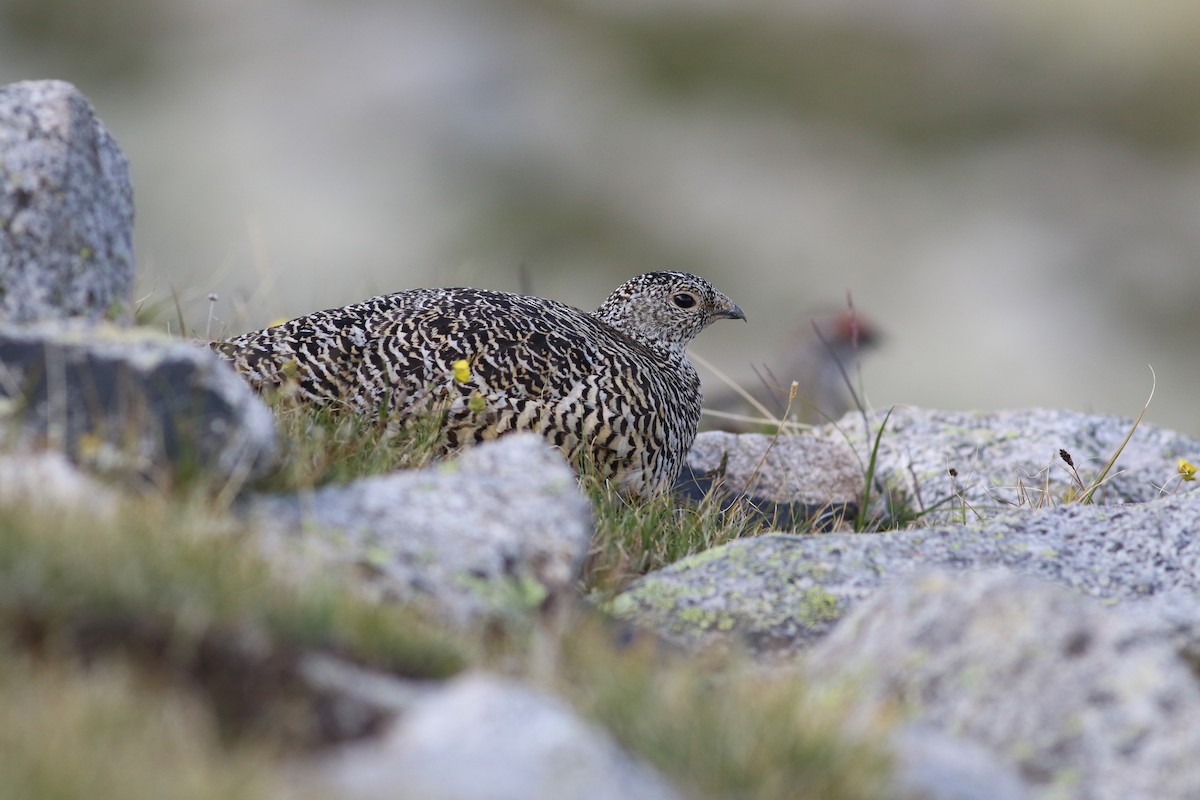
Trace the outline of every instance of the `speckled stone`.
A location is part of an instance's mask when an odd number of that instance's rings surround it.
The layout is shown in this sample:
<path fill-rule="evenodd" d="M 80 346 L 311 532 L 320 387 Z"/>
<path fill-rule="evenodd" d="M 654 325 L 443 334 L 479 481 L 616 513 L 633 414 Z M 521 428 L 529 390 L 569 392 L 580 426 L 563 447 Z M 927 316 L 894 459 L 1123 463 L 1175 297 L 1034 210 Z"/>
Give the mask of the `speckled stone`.
<path fill-rule="evenodd" d="M 860 713 L 896 716 L 978 743 L 1017 768 L 1039 798 L 1186 800 L 1200 795 L 1200 688 L 1192 665 L 1160 632 L 1123 606 L 1114 607 L 1047 582 L 1003 569 L 972 573 L 923 572 L 895 582 L 858 607 L 807 659 L 806 671 L 817 684 L 851 682 Z"/>
<path fill-rule="evenodd" d="M 720 471 L 727 491 L 744 493 L 778 503 L 800 503 L 811 506 L 827 505 L 838 506 L 859 501 L 863 486 L 863 472 L 853 450 L 846 442 L 803 435 L 774 437 L 761 434 L 735 434 L 724 432 L 706 432 L 698 435 L 688 457 L 688 465 L 697 473 L 705 474 Z"/>
<path fill-rule="evenodd" d="M 689 646 L 735 642 L 746 644 L 761 654 L 789 654 L 805 648 L 828 632 L 848 610 L 886 583 L 927 565 L 963 571 L 1002 565 L 1094 596 L 1129 601 L 1176 592 L 1200 593 L 1200 495 L 1187 494 L 1137 506 L 1073 506 L 1032 511 L 1013 511 L 982 524 L 874 534 L 767 535 L 739 540 L 683 560 L 638 580 L 612 603 L 612 611 Z"/>
<path fill-rule="evenodd" d="M 73 511 L 96 518 L 110 518 L 116 513 L 119 501 L 117 492 L 95 478 L 80 470 L 61 453 L 45 451 L 32 453 L 0 453 L 0 506 L 19 506 L 49 512 Z"/>
<path fill-rule="evenodd" d="M 902 726 L 889 739 L 894 759 L 893 796 L 910 800 L 1032 800 L 1033 793 L 1011 760 L 1003 759 L 987 748 L 958 736 L 949 735 L 927 724 L 914 723 Z"/>
<path fill-rule="evenodd" d="M 956 412 L 898 407 L 888 416 L 879 444 L 873 512 L 884 513 L 888 500 L 920 514 L 923 523 L 975 521 L 1015 508 L 1033 509 L 1056 505 L 1083 492 L 1059 451 L 1067 451 L 1083 484 L 1089 487 L 1132 430 L 1133 435 L 1093 499 L 1100 504 L 1145 502 L 1161 498 L 1164 485 L 1171 492 L 1196 491 L 1197 483 L 1181 484 L 1176 476 L 1180 457 L 1200 463 L 1200 440 L 1142 422 L 1135 430 L 1132 418 L 1054 410 L 1032 409 L 985 412 Z M 866 464 L 886 412 L 874 412 L 865 430 L 861 416 L 849 413 L 836 427 L 827 425 L 813 431 L 813 437 L 829 446 L 853 444 L 861 464 Z"/>
<path fill-rule="evenodd" d="M 477 672 L 457 679 L 415 701 L 381 739 L 352 745 L 312 764 L 305 772 L 305 785 L 325 788 L 344 800 L 524 800 L 531 797 L 561 800 L 679 800 L 682 796 L 649 766 L 626 754 L 606 732 L 580 718 L 560 701 L 515 682 Z"/>
<path fill-rule="evenodd" d="M 134 209 L 128 162 L 84 96 L 68 82 L 48 80 L 15 83 L 0 87 L 0 318 L 18 322 L 77 316 L 127 321 L 132 317 L 132 290 L 135 266 L 132 239 Z"/>
<path fill-rule="evenodd" d="M 155 479 L 197 474 L 216 481 L 238 485 L 269 470 L 276 456 L 273 415 L 225 363 L 206 350 L 147 329 L 88 323 L 81 320 L 51 320 L 28 325 L 0 324 L 0 445 L 20 449 L 48 449 L 64 453 L 77 463 L 99 471 Z"/>
<path fill-rule="evenodd" d="M 1106 461 L 1116 453 L 1133 427 L 1132 419 L 1037 409 L 991 412 L 951 412 L 898 407 L 892 412 L 870 413 L 866 427 L 860 414 L 848 414 L 838 423 L 821 426 L 807 433 L 774 437 L 757 434 L 704 433 L 697 437 L 687 463 L 699 474 L 724 468 L 728 491 L 748 493 L 777 503 L 828 504 L 832 506 L 857 503 L 865 492 L 867 468 L 882 425 L 869 508 L 873 519 L 904 514 L 919 516 L 923 524 L 979 520 L 1013 508 L 1035 509 L 1063 503 L 1097 479 Z M 1114 467 L 1092 497 L 1096 503 L 1111 504 L 1149 501 L 1161 496 L 1160 486 L 1172 493 L 1195 491 L 1200 482 L 1181 485 L 1177 475 L 1179 458 L 1200 463 L 1200 440 L 1144 423 L 1138 426 Z M 1058 451 L 1070 454 L 1079 482 Z"/>
<path fill-rule="evenodd" d="M 309 569 L 352 568 L 360 575 L 359 585 L 372 596 L 426 605 L 444 619 L 469 626 L 495 616 L 525 613 L 553 594 L 572 591 L 589 545 L 592 530 L 591 509 L 563 455 L 534 434 L 520 433 L 467 449 L 456 459 L 421 470 L 409 470 L 281 497 L 250 497 L 242 511 L 264 536 L 267 547 L 277 556 Z"/>

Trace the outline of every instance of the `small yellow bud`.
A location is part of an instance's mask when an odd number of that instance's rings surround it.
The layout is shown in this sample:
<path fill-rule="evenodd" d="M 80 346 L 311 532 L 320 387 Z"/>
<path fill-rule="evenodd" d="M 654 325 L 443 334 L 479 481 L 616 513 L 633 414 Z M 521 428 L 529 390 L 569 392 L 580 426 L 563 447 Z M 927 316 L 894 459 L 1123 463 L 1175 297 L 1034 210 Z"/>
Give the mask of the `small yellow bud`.
<path fill-rule="evenodd" d="M 81 435 L 78 440 L 78 446 L 79 454 L 85 459 L 93 459 L 98 457 L 104 443 L 100 436 L 92 432 L 88 432 Z"/>
<path fill-rule="evenodd" d="M 474 392 L 468 400 L 467 405 L 470 410 L 477 413 L 483 411 L 486 407 L 486 399 L 478 392 Z"/>
<path fill-rule="evenodd" d="M 1181 458 L 1178 462 L 1178 473 L 1183 481 L 1191 481 L 1196 480 L 1198 467 Z"/>
<path fill-rule="evenodd" d="M 465 383 L 470 380 L 471 374 L 469 362 L 464 359 L 460 359 L 453 362 L 452 367 L 454 378 L 460 383 Z"/>

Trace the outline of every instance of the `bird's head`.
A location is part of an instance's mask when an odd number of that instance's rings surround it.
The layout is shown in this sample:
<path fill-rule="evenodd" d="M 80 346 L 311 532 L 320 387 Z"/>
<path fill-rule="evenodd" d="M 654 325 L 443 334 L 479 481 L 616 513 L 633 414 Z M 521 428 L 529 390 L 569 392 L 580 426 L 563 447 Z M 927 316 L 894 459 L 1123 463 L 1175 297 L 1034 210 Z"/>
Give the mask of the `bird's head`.
<path fill-rule="evenodd" d="M 747 319 L 739 306 L 704 279 L 688 273 L 661 271 L 642 274 L 617 287 L 596 312 L 598 318 L 634 339 L 655 349 L 683 350 L 698 333 L 717 319 Z"/>

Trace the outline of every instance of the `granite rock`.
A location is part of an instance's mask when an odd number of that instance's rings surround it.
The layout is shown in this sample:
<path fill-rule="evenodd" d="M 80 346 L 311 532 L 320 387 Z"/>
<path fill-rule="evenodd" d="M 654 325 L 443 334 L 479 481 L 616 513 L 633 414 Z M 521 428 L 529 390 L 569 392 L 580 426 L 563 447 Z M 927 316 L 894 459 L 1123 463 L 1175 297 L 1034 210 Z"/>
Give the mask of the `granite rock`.
<path fill-rule="evenodd" d="M 983 745 L 1003 760 L 1015 764 L 1038 798 L 1185 800 L 1200 796 L 1200 688 L 1191 663 L 1169 642 L 1125 610 L 1035 578 L 1001 569 L 969 573 L 922 572 L 894 582 L 863 604 L 809 654 L 804 667 L 818 687 L 829 680 L 850 681 L 861 709 L 887 712 Z"/>
<path fill-rule="evenodd" d="M 1135 428 L 1133 419 L 1060 410 L 1030 409 L 989 412 L 955 412 L 897 407 L 888 418 L 878 445 L 874 514 L 888 513 L 887 502 L 903 504 L 924 523 L 986 519 L 1006 509 L 1049 507 L 1078 496 L 1099 477 L 1106 462 L 1120 450 L 1118 461 L 1092 497 L 1096 504 L 1144 503 L 1162 497 L 1164 487 L 1170 492 L 1194 491 L 1196 484 L 1181 484 L 1178 478 L 1178 459 L 1200 460 L 1200 441 L 1144 422 Z M 812 436 L 829 446 L 851 444 L 864 465 L 887 412 L 874 412 L 865 427 L 861 415 L 849 414 L 835 426 L 822 426 Z M 1122 443 L 1132 431 L 1128 444 L 1121 450 Z M 1062 457 L 1065 452 L 1074 468 Z"/>
<path fill-rule="evenodd" d="M 521 800 L 532 798 L 563 800 L 675 800 L 681 797 L 661 776 L 620 749 L 606 732 L 580 718 L 562 702 L 517 683 L 482 673 L 464 675 L 414 701 L 381 739 L 352 745 L 304 770 L 312 785 L 329 789 L 332 795 L 347 800 Z"/>
<path fill-rule="evenodd" d="M 697 473 L 722 475 L 727 491 L 745 492 L 753 496 L 774 502 L 838 505 L 857 502 L 863 487 L 862 469 L 853 450 L 844 442 L 839 443 L 804 435 L 770 436 L 762 434 L 738 434 L 715 431 L 698 434 L 688 457 L 688 466 Z"/>
<path fill-rule="evenodd" d="M 155 480 L 193 475 L 238 486 L 271 468 L 275 455 L 274 422 L 270 412 L 228 366 L 206 350 L 149 330 L 88 323 L 81 320 L 55 320 L 26 325 L 0 323 L 0 442 L 10 449 L 46 449 L 64 452 L 75 462 L 98 471 Z"/>
<path fill-rule="evenodd" d="M 96 117 L 89 101 L 70 84 L 62 81 L 29 81 L 0 86 L 0 318 L 23 323 L 42 319 L 78 316 L 126 321 L 132 318 L 132 289 L 135 269 L 132 236 L 134 209 L 128 163 L 111 135 Z"/>
<path fill-rule="evenodd" d="M 983 746 L 943 732 L 929 725 L 921 724 L 908 724 L 901 727 L 891 738 L 894 771 L 893 782 L 895 796 L 911 800 L 1031 800 L 1032 792 L 1014 764 L 1004 761 Z"/>
<path fill-rule="evenodd" d="M 763 655 L 795 653 L 829 632 L 849 609 L 890 581 L 928 565 L 961 571 L 998 566 L 1041 577 L 1093 596 L 1126 601 L 1200 591 L 1200 495 L 1188 493 L 1144 504 L 1119 506 L 1074 506 L 1009 512 L 981 524 L 882 533 L 801 535 L 771 534 L 735 541 L 680 561 L 635 582 L 612 603 L 612 611 L 690 647 L 739 641 Z"/>
<path fill-rule="evenodd" d="M 420 470 L 408 470 L 284 496 L 254 496 L 247 499 L 242 512 L 264 535 L 265 546 L 310 568 L 324 569 L 331 565 L 357 568 L 369 593 L 382 598 L 429 605 L 440 615 L 464 625 L 538 606 L 549 596 L 571 590 L 586 554 L 592 531 L 591 509 L 562 453 L 534 434 L 512 434 L 468 449 L 455 459 Z"/>
<path fill-rule="evenodd" d="M 61 453 L 48 451 L 29 453 L 0 453 L 0 507 L 22 506 L 41 512 L 51 512 L 69 510 L 89 515 L 94 518 L 114 516 L 118 508 L 119 496 L 116 491 L 78 468 Z"/>

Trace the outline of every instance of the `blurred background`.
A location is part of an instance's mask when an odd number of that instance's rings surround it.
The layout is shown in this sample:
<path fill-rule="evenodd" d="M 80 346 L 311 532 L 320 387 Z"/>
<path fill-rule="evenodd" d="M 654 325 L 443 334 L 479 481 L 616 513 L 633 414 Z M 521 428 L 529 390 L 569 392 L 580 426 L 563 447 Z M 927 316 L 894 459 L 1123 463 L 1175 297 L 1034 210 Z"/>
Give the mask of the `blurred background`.
<path fill-rule="evenodd" d="M 136 197 L 140 296 L 178 331 L 177 299 L 190 332 L 215 336 L 263 326 L 273 320 L 418 285 L 471 285 L 536 293 L 592 309 L 623 279 L 649 269 L 686 269 L 708 277 L 746 309 L 750 325 L 723 323 L 700 336 L 692 351 L 750 384 L 757 365 L 785 362 L 809 319 L 853 306 L 879 336 L 861 372 L 869 403 L 961 409 L 1043 406 L 1135 416 L 1158 378 L 1148 420 L 1200 436 L 1197 306 L 1200 298 L 1200 6 L 1193 0 L 513 0 L 0 0 L 0 82 L 51 77 L 72 81 L 87 94 L 131 161 Z M 702 372 L 710 396 L 721 382 Z"/>

